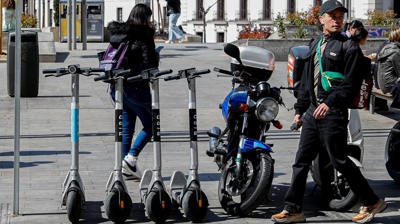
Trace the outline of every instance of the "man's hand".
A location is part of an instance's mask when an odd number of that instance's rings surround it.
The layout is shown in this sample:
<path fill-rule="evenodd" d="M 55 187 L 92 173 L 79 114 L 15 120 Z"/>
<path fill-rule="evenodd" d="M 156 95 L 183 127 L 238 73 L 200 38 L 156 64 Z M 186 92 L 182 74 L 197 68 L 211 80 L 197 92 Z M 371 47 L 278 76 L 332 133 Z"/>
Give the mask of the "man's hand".
<path fill-rule="evenodd" d="M 313 115 L 315 118 L 316 119 L 323 119 L 327 114 L 330 110 L 330 108 L 324 103 L 323 103 L 319 105 L 314 112 Z"/>
<path fill-rule="evenodd" d="M 291 130 L 294 131 L 300 129 L 300 128 L 302 125 L 302 123 L 300 119 L 302 117 L 298 114 L 297 113 L 294 117 L 293 124 L 292 122 Z"/>

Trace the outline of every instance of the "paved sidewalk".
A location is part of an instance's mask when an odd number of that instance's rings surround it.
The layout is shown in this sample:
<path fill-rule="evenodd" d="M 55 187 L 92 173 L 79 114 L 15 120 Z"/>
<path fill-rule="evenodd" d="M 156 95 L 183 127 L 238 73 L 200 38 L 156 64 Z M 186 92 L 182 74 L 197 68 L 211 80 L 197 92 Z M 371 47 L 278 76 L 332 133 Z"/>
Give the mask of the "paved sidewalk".
<path fill-rule="evenodd" d="M 44 78 L 40 71 L 39 97 L 21 98 L 21 115 L 19 216 L 10 215 L 13 211 L 13 189 L 14 175 L 13 171 L 14 129 L 14 98 L 7 96 L 7 63 L 1 63 L 0 90 L 0 223 L 69 223 L 66 213 L 66 209 L 61 207 L 61 185 L 69 169 L 71 159 L 70 124 L 70 76 Z M 205 133 L 212 126 L 225 127 L 218 105 L 231 88 L 231 79 L 218 76 L 213 72 L 197 80 L 197 106 L 199 138 L 199 175 L 202 188 L 208 198 L 210 205 L 204 223 L 271 223 L 270 216 L 283 208 L 283 198 L 290 181 L 292 165 L 298 142 L 298 132 L 290 132 L 289 127 L 293 117 L 293 111 L 288 111 L 281 106 L 278 117 L 285 127 L 281 131 L 273 128 L 268 132 L 268 143 L 274 143 L 275 175 L 268 199 L 250 216 L 242 218 L 227 216 L 218 201 L 217 188 L 220 174 L 217 165 L 204 153 L 208 146 L 208 139 Z M 105 186 L 114 165 L 114 117 L 113 106 L 107 91 L 107 85 L 101 82 L 94 82 L 92 77 L 80 77 L 80 174 L 86 190 L 86 207 L 81 216 L 81 223 L 111 223 L 104 212 Z M 187 82 L 183 80 L 167 82 L 160 80 L 162 148 L 162 172 L 165 185 L 169 186 L 170 176 L 174 170 L 182 170 L 187 176 L 189 163 L 188 108 L 188 97 Z M 374 223 L 400 223 L 400 185 L 395 183 L 387 174 L 384 164 L 384 147 L 389 130 L 400 117 L 400 112 L 377 113 L 371 116 L 367 111 L 360 110 L 365 139 L 364 174 L 378 195 L 386 200 L 390 206 L 385 212 L 376 216 Z M 228 69 L 230 59 L 222 51 L 222 44 L 211 44 L 190 43 L 184 44 L 165 45 L 161 53 L 160 69 L 171 69 L 175 71 L 191 67 L 202 69 L 217 67 Z M 309 195 L 315 184 L 310 177 L 307 185 L 304 208 L 308 223 L 348 223 L 358 210 L 358 206 L 349 212 L 341 213 L 329 211 L 319 203 L 320 188 L 316 190 L 313 196 Z M 98 66 L 96 53 L 106 48 L 107 43 L 89 43 L 87 51 L 76 50 L 68 52 L 66 44 L 56 43 L 58 63 L 41 63 L 39 69 L 65 67 L 70 64 L 79 64 L 83 67 Z M 150 222 L 142 208 L 138 188 L 139 182 L 127 181 L 129 192 L 133 202 L 133 209 L 127 223 L 141 223 Z M 269 83 L 276 86 L 286 86 L 286 63 L 278 62 Z M 142 152 L 139 159 L 139 165 L 142 171 L 153 167 L 153 145 L 151 141 Z M 190 223 L 179 209 L 174 209 L 167 223 Z M 287 106 L 292 106 L 295 99 L 288 91 L 282 91 L 282 96 Z"/>

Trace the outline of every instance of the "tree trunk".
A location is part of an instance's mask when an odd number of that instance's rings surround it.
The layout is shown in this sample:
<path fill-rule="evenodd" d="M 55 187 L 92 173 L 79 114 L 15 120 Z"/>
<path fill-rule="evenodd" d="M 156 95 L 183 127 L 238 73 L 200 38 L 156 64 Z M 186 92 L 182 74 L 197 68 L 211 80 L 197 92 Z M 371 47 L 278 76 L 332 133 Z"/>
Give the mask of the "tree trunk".
<path fill-rule="evenodd" d="M 206 43 L 206 19 L 205 18 L 206 14 L 203 13 L 203 43 Z"/>

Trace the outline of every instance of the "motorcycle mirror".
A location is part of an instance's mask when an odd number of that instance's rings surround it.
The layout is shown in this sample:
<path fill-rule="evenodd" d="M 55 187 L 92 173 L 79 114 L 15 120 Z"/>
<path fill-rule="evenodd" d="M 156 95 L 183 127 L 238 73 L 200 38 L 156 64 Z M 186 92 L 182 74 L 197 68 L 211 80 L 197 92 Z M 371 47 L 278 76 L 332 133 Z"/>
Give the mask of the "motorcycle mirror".
<path fill-rule="evenodd" d="M 228 55 L 234 58 L 242 65 L 242 62 L 240 58 L 240 51 L 238 47 L 237 46 L 230 43 L 227 43 L 224 47 L 224 52 Z"/>

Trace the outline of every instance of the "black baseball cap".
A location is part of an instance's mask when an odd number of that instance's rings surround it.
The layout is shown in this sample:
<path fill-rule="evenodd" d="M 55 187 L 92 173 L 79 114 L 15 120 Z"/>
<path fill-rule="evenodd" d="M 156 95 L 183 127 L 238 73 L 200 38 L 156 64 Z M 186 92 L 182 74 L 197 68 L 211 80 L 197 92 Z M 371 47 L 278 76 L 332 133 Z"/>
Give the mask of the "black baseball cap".
<path fill-rule="evenodd" d="M 342 3 L 336 0 L 328 0 L 323 3 L 320 10 L 320 15 L 322 15 L 327 12 L 331 12 L 339 8 L 342 8 L 345 13 L 349 12 L 348 11 L 348 9 L 343 6 Z"/>

